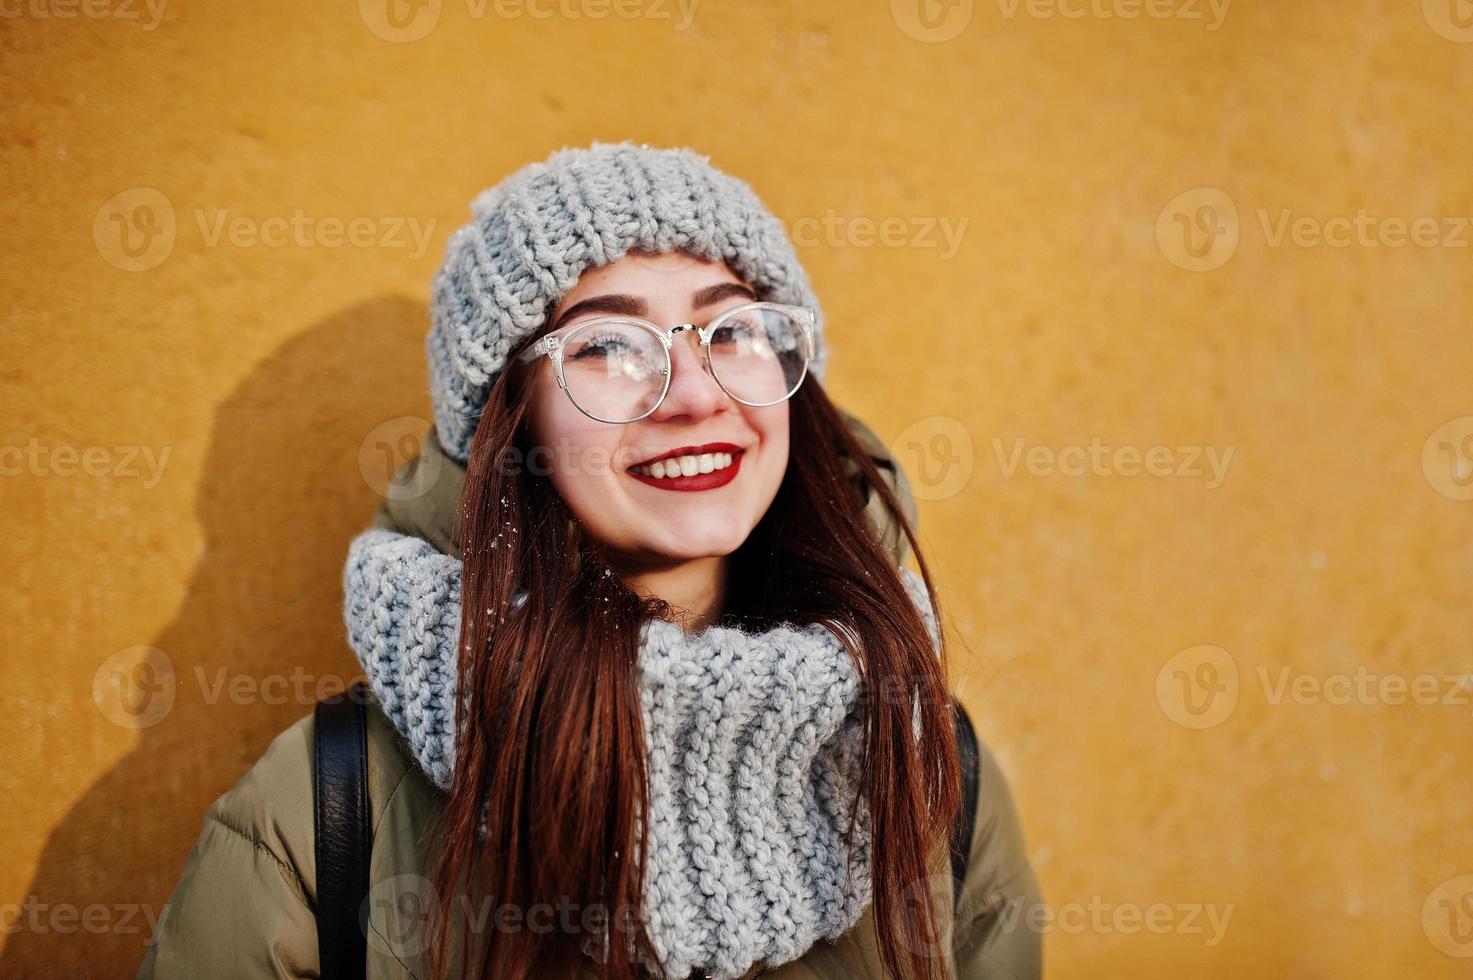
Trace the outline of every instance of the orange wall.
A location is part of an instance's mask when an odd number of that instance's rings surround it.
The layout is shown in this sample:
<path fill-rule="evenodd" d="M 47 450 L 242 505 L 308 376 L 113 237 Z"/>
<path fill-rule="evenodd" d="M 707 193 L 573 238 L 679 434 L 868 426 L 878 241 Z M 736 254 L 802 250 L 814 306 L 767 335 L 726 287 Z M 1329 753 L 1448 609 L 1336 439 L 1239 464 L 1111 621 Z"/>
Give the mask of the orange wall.
<path fill-rule="evenodd" d="M 250 766 L 271 736 L 354 669 L 340 627 L 340 562 L 382 490 L 383 450 L 429 418 L 421 347 L 428 282 L 472 195 L 521 164 L 596 138 L 693 145 L 751 183 L 796 234 L 831 322 L 830 391 L 894 443 L 922 495 L 922 535 L 938 573 L 965 697 L 1014 784 L 1051 914 L 1046 952 L 1052 977 L 1462 977 L 1473 954 L 1473 859 L 1469 673 L 1473 572 L 1473 192 L 1473 35 L 1446 0 L 1359 3 L 1088 0 L 936 3 L 927 21 L 918 0 L 789 4 L 684 0 L 400 3 L 396 28 L 385 4 L 256 2 L 74 7 L 65 0 L 0 0 L 0 283 L 0 423 L 6 762 L 0 770 L 0 976 L 130 976 L 209 802 Z M 111 684 L 150 657 L 175 696 L 130 717 Z"/>

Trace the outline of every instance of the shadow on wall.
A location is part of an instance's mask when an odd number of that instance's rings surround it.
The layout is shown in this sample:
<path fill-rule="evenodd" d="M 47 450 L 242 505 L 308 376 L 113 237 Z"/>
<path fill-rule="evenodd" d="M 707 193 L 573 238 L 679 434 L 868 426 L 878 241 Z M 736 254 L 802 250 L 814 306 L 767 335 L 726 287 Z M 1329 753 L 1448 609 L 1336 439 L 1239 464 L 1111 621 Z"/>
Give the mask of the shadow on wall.
<path fill-rule="evenodd" d="M 356 306 L 301 332 L 263 362 L 220 406 L 215 421 L 196 505 L 206 544 L 177 619 L 148 643 L 167 657 L 175 695 L 166 715 L 139 731 L 137 745 L 79 799 L 50 836 L 26 894 L 49 906 L 74 905 L 80 916 L 66 933 L 24 928 L 8 936 L 0 961 L 2 977 L 130 977 L 135 974 L 156 920 L 173 889 L 208 806 L 252 765 L 277 733 L 310 711 L 319 693 L 331 694 L 358 673 L 342 621 L 341 571 L 348 543 L 367 524 L 379 498 L 360 469 L 360 449 L 383 421 L 406 416 L 430 420 L 424 366 L 422 305 L 401 297 L 383 297 Z M 106 930 L 85 927 L 79 912 L 97 904 L 109 907 Z"/>

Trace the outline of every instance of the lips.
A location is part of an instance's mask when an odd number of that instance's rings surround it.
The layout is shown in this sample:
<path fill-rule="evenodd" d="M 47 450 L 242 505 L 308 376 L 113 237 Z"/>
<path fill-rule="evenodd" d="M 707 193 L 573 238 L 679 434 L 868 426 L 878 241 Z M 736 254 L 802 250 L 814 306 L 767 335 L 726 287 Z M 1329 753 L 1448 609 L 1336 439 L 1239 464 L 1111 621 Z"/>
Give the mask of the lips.
<path fill-rule="evenodd" d="M 718 453 L 728 453 L 735 454 L 743 451 L 742 447 L 728 442 L 712 442 L 702 445 L 682 446 L 643 460 L 633 465 L 640 466 L 647 466 L 655 462 L 688 455 L 693 456 Z"/>
<path fill-rule="evenodd" d="M 707 490 L 723 486 L 732 481 L 738 473 L 745 449 L 725 441 L 694 446 L 679 447 L 629 467 L 626 472 L 636 480 L 656 488 L 681 492 Z"/>

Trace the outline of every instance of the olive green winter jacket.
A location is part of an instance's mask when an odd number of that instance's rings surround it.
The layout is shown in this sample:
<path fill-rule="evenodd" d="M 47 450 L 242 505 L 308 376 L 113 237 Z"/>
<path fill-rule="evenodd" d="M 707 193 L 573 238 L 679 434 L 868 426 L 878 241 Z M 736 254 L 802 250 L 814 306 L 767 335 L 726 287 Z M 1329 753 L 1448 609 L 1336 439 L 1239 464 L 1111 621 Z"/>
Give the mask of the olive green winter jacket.
<path fill-rule="evenodd" d="M 317 977 L 319 968 L 315 920 L 313 717 L 309 713 L 275 738 L 258 762 L 210 807 L 138 975 L 141 980 L 201 980 Z M 939 851 L 932 868 L 945 936 L 936 953 L 959 978 L 1036 979 L 1041 973 L 1041 940 L 1028 909 L 1040 902 L 1009 789 L 993 757 L 982 746 L 977 811 L 960 901 L 953 910 L 948 855 Z M 374 831 L 370 872 L 368 975 L 376 980 L 428 977 L 423 961 L 427 852 L 420 838 L 442 799 L 380 709 L 368 708 L 369 796 Z M 465 471 L 430 436 L 421 455 L 406 467 L 373 523 L 422 536 L 447 553 L 458 553 L 453 517 Z M 761 973 L 769 980 L 884 978 L 871 909 L 835 943 L 818 942 L 798 960 Z M 856 418 L 845 416 L 851 428 L 879 465 L 914 521 L 914 503 L 904 477 L 884 445 Z M 876 498 L 865 511 L 898 564 L 906 559 L 909 544 Z"/>

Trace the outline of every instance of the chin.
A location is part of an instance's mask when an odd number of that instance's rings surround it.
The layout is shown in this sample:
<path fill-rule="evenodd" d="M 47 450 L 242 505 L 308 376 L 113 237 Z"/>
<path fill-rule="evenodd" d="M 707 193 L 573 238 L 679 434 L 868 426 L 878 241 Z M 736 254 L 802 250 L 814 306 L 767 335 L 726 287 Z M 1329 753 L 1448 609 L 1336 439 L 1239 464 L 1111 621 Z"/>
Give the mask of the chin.
<path fill-rule="evenodd" d="M 750 532 L 734 534 L 729 524 L 719 531 L 709 525 L 686 532 L 666 526 L 654 531 L 643 543 L 646 551 L 669 560 L 685 560 L 728 555 L 739 548 Z"/>

